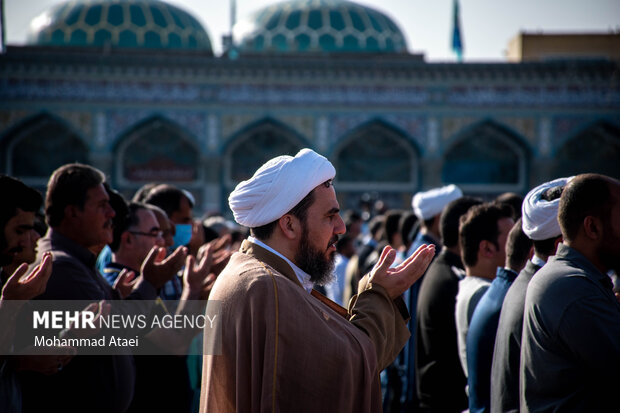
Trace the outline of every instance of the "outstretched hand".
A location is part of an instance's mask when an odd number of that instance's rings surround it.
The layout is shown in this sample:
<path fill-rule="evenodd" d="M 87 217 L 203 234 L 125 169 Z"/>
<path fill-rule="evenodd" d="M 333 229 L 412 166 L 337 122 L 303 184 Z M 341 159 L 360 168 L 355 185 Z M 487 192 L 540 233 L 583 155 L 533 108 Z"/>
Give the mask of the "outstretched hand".
<path fill-rule="evenodd" d="M 197 258 L 200 260 L 208 248 L 214 257 L 210 271 L 217 276 L 224 268 L 227 264 L 233 252 L 230 248 L 232 242 L 232 238 L 230 234 L 226 234 L 202 246 L 199 251 Z"/>
<path fill-rule="evenodd" d="M 100 319 L 109 317 L 111 309 L 111 304 L 103 300 L 91 303 L 81 311 L 93 313 L 92 323 L 95 327 L 94 329 L 86 326 L 80 327 L 72 323 L 65 334 L 75 338 L 87 338 L 94 337 L 100 330 L 101 324 Z"/>
<path fill-rule="evenodd" d="M 425 272 L 435 253 L 435 246 L 431 244 L 421 246 L 408 258 L 398 266 L 394 268 L 390 268 L 396 257 L 396 251 L 388 245 L 384 248 L 378 261 L 371 271 L 369 281 L 370 282 L 380 285 L 386 289 L 390 298 L 395 299 L 412 286 Z"/>
<path fill-rule="evenodd" d="M 198 261 L 191 255 L 187 255 L 183 277 L 184 283 L 191 292 L 200 292 L 210 272 L 213 261 L 213 254 L 209 245 L 204 249 L 201 257 Z"/>
<path fill-rule="evenodd" d="M 36 266 L 27 276 L 23 277 L 26 273 L 28 268 L 28 264 L 22 264 L 18 267 L 7 281 L 2 291 L 1 298 L 8 300 L 29 300 L 45 292 L 46 286 L 52 271 L 52 253 L 46 252 L 43 256 L 41 263 Z"/>
<path fill-rule="evenodd" d="M 142 276 L 156 288 L 160 288 L 176 274 L 182 267 L 187 255 L 187 247 L 179 247 L 171 254 L 166 259 L 166 249 L 159 247 L 153 247 L 143 263 L 141 269 Z"/>
<path fill-rule="evenodd" d="M 125 267 L 119 274 L 114 283 L 113 288 L 114 290 L 118 291 L 120 297 L 123 299 L 130 295 L 134 287 L 137 283 L 140 277 L 136 277 L 135 271 L 127 270 Z"/>

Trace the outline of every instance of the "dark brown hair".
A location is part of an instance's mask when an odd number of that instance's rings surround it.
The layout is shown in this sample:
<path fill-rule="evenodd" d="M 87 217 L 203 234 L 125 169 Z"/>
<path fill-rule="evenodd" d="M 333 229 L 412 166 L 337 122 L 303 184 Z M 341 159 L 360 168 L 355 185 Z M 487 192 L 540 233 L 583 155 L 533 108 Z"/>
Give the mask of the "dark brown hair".
<path fill-rule="evenodd" d="M 48 225 L 52 227 L 58 226 L 63 221 L 66 206 L 73 205 L 83 209 L 85 203 L 87 199 L 87 191 L 105 182 L 105 175 L 97 169 L 91 166 L 77 163 L 63 165 L 53 172 L 48 182 L 45 203 L 45 212 Z"/>

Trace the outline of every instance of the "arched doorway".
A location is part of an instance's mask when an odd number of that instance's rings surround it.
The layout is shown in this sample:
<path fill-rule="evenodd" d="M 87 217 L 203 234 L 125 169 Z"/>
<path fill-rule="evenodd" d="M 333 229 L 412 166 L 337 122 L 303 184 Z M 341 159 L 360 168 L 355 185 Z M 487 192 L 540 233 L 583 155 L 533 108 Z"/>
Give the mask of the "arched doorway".
<path fill-rule="evenodd" d="M 554 177 L 570 176 L 588 172 L 599 173 L 620 179 L 620 129 L 609 123 L 602 121 L 593 124 L 564 143 L 557 151 L 554 157 L 552 171 Z"/>
<path fill-rule="evenodd" d="M 527 185 L 527 175 L 528 151 L 521 142 L 519 137 L 505 128 L 491 121 L 484 121 L 461 133 L 445 153 L 442 174 L 442 182 L 448 184 L 455 183 L 465 191 L 482 195 L 494 195 L 498 193 L 508 191 L 523 192 Z"/>
<path fill-rule="evenodd" d="M 3 140 L 2 149 L 6 173 L 19 178 L 29 185 L 33 186 L 44 192 L 49 178 L 53 171 L 64 164 L 76 162 L 89 163 L 89 151 L 87 146 L 78 134 L 63 121 L 49 114 L 41 114 L 23 122 L 9 133 Z"/>
<path fill-rule="evenodd" d="M 225 204 L 229 194 L 239 182 L 250 178 L 258 168 L 270 159 L 282 155 L 294 156 L 298 151 L 307 145 L 301 137 L 289 127 L 272 119 L 264 119 L 251 125 L 235 135 L 231 140 L 224 153 L 223 193 L 222 199 Z M 223 211 L 228 211 L 228 205 L 222 205 Z"/>
<path fill-rule="evenodd" d="M 341 203 L 341 208 L 350 208 L 357 209 L 360 197 L 380 198 L 391 208 L 407 208 L 411 199 L 411 195 L 417 186 L 418 180 L 419 158 L 417 150 L 403 133 L 382 121 L 376 120 L 361 126 L 353 131 L 335 148 L 333 158 L 337 172 L 336 179 L 337 192 Z"/>

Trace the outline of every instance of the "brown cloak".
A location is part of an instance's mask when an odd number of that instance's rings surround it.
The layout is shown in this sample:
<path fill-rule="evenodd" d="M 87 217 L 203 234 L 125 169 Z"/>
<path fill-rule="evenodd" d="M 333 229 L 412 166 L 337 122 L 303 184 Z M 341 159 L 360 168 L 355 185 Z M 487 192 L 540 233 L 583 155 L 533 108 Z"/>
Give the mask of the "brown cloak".
<path fill-rule="evenodd" d="M 281 258 L 254 244 L 244 241 L 240 252 L 235 254 L 219 277 L 210 295 L 210 300 L 218 300 L 222 302 L 221 319 L 217 324 L 222 337 L 222 355 L 207 355 L 211 349 L 205 349 L 200 411 L 221 413 L 236 412 L 321 412 L 381 412 L 379 372 L 394 359 L 409 337 L 401 306 L 392 301 L 382 287 L 362 280 L 358 295 L 353 298 L 346 318 L 303 289 L 291 267 Z"/>

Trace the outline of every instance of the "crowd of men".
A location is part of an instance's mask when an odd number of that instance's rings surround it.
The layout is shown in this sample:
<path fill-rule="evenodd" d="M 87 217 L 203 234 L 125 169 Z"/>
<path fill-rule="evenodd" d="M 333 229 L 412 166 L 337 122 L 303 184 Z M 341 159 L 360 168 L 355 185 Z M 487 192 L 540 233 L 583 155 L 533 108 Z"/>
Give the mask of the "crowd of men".
<path fill-rule="evenodd" d="M 620 270 L 620 181 L 594 173 L 556 179 L 533 188 L 524 198 L 509 192 L 489 201 L 466 195 L 455 184 L 412 194 L 411 210 L 388 210 L 383 202 L 361 211 L 340 211 L 333 182 L 337 171 L 326 158 L 306 148 L 294 156 L 280 156 L 267 162 L 230 194 L 229 205 L 236 224 L 220 216 L 194 218 L 195 201 L 189 191 L 164 183 L 147 184 L 129 200 L 110 187 L 101 171 L 83 164 L 63 165 L 50 176 L 45 197 L 17 179 L 0 175 L 0 275 L 3 287 L 0 302 L 1 343 L 11 340 L 17 321 L 3 310 L 3 304 L 15 300 L 84 300 L 94 303 L 84 310 L 106 315 L 111 300 L 158 300 L 165 302 L 212 299 L 221 302 L 221 323 L 203 334 L 221 334 L 221 348 L 215 354 L 204 339 L 204 356 L 79 355 L 72 348 L 56 349 L 53 355 L 1 355 L 0 411 L 205 412 L 472 412 L 617 411 L 614 389 L 620 388 L 620 297 L 617 277 Z M 200 333 L 193 337 L 167 337 L 183 355 L 189 346 L 203 346 Z"/>

